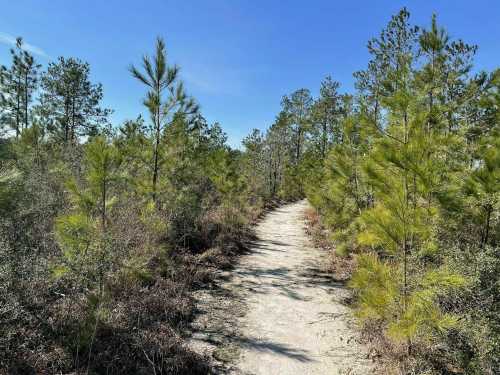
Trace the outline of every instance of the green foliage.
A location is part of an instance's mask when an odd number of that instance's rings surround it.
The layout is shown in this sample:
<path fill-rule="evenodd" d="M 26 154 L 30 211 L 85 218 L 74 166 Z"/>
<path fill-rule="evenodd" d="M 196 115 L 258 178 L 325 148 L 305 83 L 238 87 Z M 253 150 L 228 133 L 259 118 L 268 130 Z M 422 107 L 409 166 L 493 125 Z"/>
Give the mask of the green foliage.
<path fill-rule="evenodd" d="M 388 334 L 395 339 L 402 341 L 417 338 L 430 340 L 436 337 L 436 333 L 440 334 L 452 328 L 456 327 L 458 320 L 458 316 L 448 313 L 443 312 L 439 307 L 437 303 L 440 297 L 445 295 L 454 289 L 459 288 L 464 286 L 465 282 L 464 278 L 445 269 L 431 270 L 422 275 L 422 279 L 416 283 L 415 288 L 408 298 L 406 310 L 400 315 L 398 319 L 390 322 L 388 326 Z"/>
<path fill-rule="evenodd" d="M 42 92 L 40 98 L 40 103 L 37 107 L 37 111 L 47 125 L 47 129 L 53 137 L 67 144 L 76 143 L 79 136 L 95 135 L 101 126 L 107 123 L 107 119 L 111 111 L 100 106 L 103 95 L 102 84 L 94 84 L 90 82 L 90 65 L 78 59 L 59 57 L 57 62 L 50 62 L 46 71 L 42 74 L 41 81 Z"/>
<path fill-rule="evenodd" d="M 470 77 L 472 63 L 477 47 L 451 39 L 433 15 L 429 29 L 410 25 L 408 10 L 403 9 L 391 19 L 379 36 L 368 43 L 371 59 L 366 70 L 355 73 L 357 93 L 352 97 L 345 96 L 339 106 L 338 86 L 327 80 L 330 95 L 320 97 L 308 118 L 300 162 L 286 167 L 283 191 L 300 196 L 300 185 L 311 203 L 321 215 L 339 255 L 356 257 L 358 263 L 350 284 L 356 296 L 357 315 L 370 327 L 375 323 L 390 340 L 408 348 L 404 363 L 424 364 L 423 369 L 463 368 L 472 373 L 494 373 L 499 364 L 492 357 L 494 343 L 498 341 L 498 309 L 493 284 L 498 283 L 498 278 L 485 270 L 497 262 L 484 255 L 499 244 L 499 132 L 499 72 Z M 322 151 L 321 123 L 328 124 L 327 152 Z M 432 353 L 429 344 L 444 345 L 447 353 Z M 484 342 L 487 355 L 482 355 L 479 342 Z"/>
<path fill-rule="evenodd" d="M 402 371 L 414 373 L 449 373 L 452 369 L 469 374 L 500 373 L 499 275 L 500 205 L 500 71 L 470 75 L 476 47 L 451 38 L 433 15 L 429 27 L 411 26 L 409 12 L 404 8 L 393 16 L 377 38 L 368 41 L 369 60 L 366 69 L 355 73 L 355 94 L 340 94 L 340 84 L 328 76 L 321 83 L 317 99 L 304 87 L 283 97 L 279 114 L 266 132 L 255 130 L 243 141 L 243 150 L 232 150 L 219 123 L 207 124 L 194 100 L 185 93 L 177 66 L 168 64 L 165 43 L 158 37 L 154 57 L 143 56 L 141 70 L 131 65 L 130 72 L 147 90 L 143 103 L 150 116 L 150 122 L 138 117 L 118 127 L 106 126 L 110 111 L 101 107 L 102 85 L 90 82 L 90 66 L 76 58 L 63 58 L 49 64 L 41 77 L 39 100 L 33 105 L 40 67 L 18 38 L 10 67 L 0 68 L 0 300 L 2 321 L 0 332 L 0 367 L 10 369 L 22 359 L 33 373 L 164 373 L 174 367 L 183 373 L 206 373 L 202 360 L 183 346 L 181 333 L 194 311 L 193 288 L 210 279 L 212 266 L 227 266 L 248 237 L 249 224 L 256 221 L 264 208 L 280 200 L 307 199 L 318 210 L 339 255 L 357 260 L 351 282 L 358 319 L 397 347 L 404 348 Z"/>
<path fill-rule="evenodd" d="M 10 211 L 12 208 L 19 192 L 19 180 L 21 176 L 19 172 L 13 163 L 2 162 L 0 166 L 0 213 L 4 214 Z"/>
<path fill-rule="evenodd" d="M 30 124 L 30 109 L 34 94 L 38 86 L 39 70 L 41 66 L 26 49 L 22 38 L 17 37 L 15 47 L 10 50 L 12 61 L 11 67 L 0 66 L 0 133 L 13 131 L 16 137 L 19 137 L 22 131 L 29 128 Z"/>
<path fill-rule="evenodd" d="M 157 38 L 156 45 L 156 52 L 152 59 L 148 55 L 143 56 L 142 63 L 143 72 L 131 64 L 129 69 L 133 77 L 145 85 L 149 89 L 143 102 L 144 106 L 147 108 L 151 117 L 152 125 L 151 131 L 152 135 L 153 156 L 150 168 L 151 172 L 151 195 L 155 203 L 159 204 L 157 197 L 157 186 L 160 168 L 163 161 L 160 145 L 162 133 L 168 123 L 172 120 L 172 116 L 177 113 L 186 114 L 192 114 L 197 112 L 198 108 L 193 99 L 188 97 L 184 90 L 183 84 L 179 79 L 178 75 L 179 69 L 177 65 L 168 66 L 165 43 L 162 38 Z M 164 99 L 165 92 L 167 95 Z"/>
<path fill-rule="evenodd" d="M 120 153 L 102 136 L 92 139 L 85 147 L 83 181 L 79 182 L 73 178 L 68 181 L 67 186 L 72 204 L 71 212 L 61 216 L 57 219 L 55 228 L 58 241 L 63 254 L 62 263 L 55 266 L 54 271 L 55 276 L 73 276 L 80 280 L 92 291 L 98 289 L 102 296 L 105 280 L 113 265 L 113 258 L 117 256 L 112 251 L 110 247 L 112 240 L 108 230 L 109 220 L 117 199 L 115 189 L 120 177 L 119 169 L 121 162 Z"/>
<path fill-rule="evenodd" d="M 198 112 L 194 100 L 187 96 L 177 76 L 178 68 L 167 64 L 164 42 L 158 40 L 155 57 L 143 59 L 144 72 L 131 68 L 133 75 L 148 87 L 145 104 L 151 115 L 150 124 L 140 117 L 127 121 L 120 127 L 106 126 L 110 111 L 101 107 L 102 87 L 90 81 L 90 65 L 74 58 L 61 58 L 49 64 L 41 79 L 40 95 L 35 105 L 31 106 L 38 65 L 26 66 L 28 56 L 19 45 L 13 55 L 17 56 L 12 67 L 0 69 L 0 259 L 0 300 L 2 320 L 0 329 L 0 368 L 17 374 L 19 362 L 25 372 L 134 373 L 207 373 L 205 361 L 185 346 L 182 332 L 194 311 L 193 288 L 211 279 L 213 267 L 231 264 L 230 256 L 237 254 L 249 236 L 248 223 L 258 216 L 265 201 L 260 191 L 249 192 L 243 152 L 231 150 L 220 124 L 208 125 Z M 202 253 L 209 250 L 215 256 L 209 267 Z M 27 75 L 27 86 L 19 84 L 19 74 Z M 13 100 L 13 91 L 22 95 Z"/>
<path fill-rule="evenodd" d="M 400 286 L 398 282 L 400 279 L 398 271 L 394 266 L 380 261 L 376 254 L 367 253 L 357 257 L 358 265 L 357 271 L 350 281 L 350 287 L 354 288 L 358 294 L 358 307 L 357 314 L 362 320 L 371 319 L 390 320 L 397 306 Z"/>

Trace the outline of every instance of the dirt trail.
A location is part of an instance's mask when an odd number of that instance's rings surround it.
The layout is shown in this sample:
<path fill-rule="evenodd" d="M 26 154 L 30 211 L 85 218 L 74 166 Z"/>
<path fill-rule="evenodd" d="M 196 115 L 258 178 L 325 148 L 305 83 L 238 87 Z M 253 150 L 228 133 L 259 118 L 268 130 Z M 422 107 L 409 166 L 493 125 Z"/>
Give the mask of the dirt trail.
<path fill-rule="evenodd" d="M 371 374 L 371 362 L 366 357 L 366 350 L 357 341 L 350 309 L 341 302 L 350 295 L 343 285 L 335 281 L 320 269 L 324 254 L 310 244 L 304 229 L 303 213 L 308 204 L 304 201 L 282 207 L 268 214 L 256 229 L 258 238 L 249 255 L 244 256 L 223 285 L 209 303 L 205 298 L 203 303 L 212 305 L 217 312 L 199 322 L 198 339 L 205 342 L 217 342 L 219 348 L 213 353 L 214 357 L 232 361 L 235 367 L 229 372 L 237 374 Z M 233 321 L 228 321 L 227 317 L 233 315 L 239 316 Z"/>

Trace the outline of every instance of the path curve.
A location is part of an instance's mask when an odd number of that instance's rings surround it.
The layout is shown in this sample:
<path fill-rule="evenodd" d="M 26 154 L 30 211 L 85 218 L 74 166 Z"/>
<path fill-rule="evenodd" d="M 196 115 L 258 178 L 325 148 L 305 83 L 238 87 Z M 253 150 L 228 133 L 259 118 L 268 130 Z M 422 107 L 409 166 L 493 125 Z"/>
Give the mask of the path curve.
<path fill-rule="evenodd" d="M 312 246 L 305 231 L 304 212 L 309 205 L 305 200 L 297 203 L 289 204 L 268 213 L 256 228 L 257 239 L 248 255 L 243 256 L 222 287 L 223 292 L 215 304 L 225 318 L 226 331 L 224 335 L 232 341 L 234 367 L 230 373 L 236 374 L 273 375 L 284 374 L 288 375 L 339 374 L 371 374 L 371 361 L 367 359 L 366 349 L 358 342 L 351 310 L 342 302 L 350 295 L 344 285 L 334 280 L 330 274 L 321 271 L 321 265 L 325 263 L 325 252 Z M 226 320 L 231 315 L 239 316 L 234 323 Z M 220 327 L 212 327 L 213 332 L 219 334 L 224 329 Z M 212 324 L 215 318 L 205 319 Z"/>

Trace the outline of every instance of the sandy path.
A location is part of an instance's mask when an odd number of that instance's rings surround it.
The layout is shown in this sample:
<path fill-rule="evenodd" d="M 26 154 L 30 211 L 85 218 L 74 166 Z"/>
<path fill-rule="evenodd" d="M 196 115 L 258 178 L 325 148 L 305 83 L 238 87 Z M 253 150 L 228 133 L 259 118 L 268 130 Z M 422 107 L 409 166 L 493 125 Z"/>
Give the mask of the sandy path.
<path fill-rule="evenodd" d="M 227 317 L 233 312 L 240 316 L 233 322 L 226 322 L 225 338 L 231 340 L 234 366 L 232 372 L 238 374 L 263 374 L 267 375 L 282 374 L 369 374 L 371 367 L 364 348 L 357 342 L 350 309 L 341 303 L 349 294 L 343 285 L 331 279 L 330 275 L 320 272 L 323 254 L 311 245 L 305 232 L 303 214 L 308 204 L 304 201 L 282 207 L 268 214 L 256 229 L 258 239 L 249 255 L 244 256 L 232 272 L 232 276 L 226 283 L 218 303 L 223 316 Z M 222 328 L 212 327 L 213 333 L 217 334 Z"/>

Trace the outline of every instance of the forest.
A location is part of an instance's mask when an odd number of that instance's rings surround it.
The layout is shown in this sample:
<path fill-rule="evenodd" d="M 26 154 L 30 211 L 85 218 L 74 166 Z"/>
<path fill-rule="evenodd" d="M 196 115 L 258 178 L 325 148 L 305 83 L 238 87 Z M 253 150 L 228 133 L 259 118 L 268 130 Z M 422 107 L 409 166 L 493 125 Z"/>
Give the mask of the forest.
<path fill-rule="evenodd" d="M 0 374 L 211 374 L 211 361 L 189 348 L 187 328 L 197 312 L 193 292 L 213 283 L 217 271 L 231 268 L 255 236 L 253 226 L 266 211 L 284 203 L 307 199 L 317 219 L 314 235 L 327 245 L 333 275 L 341 270 L 352 293 L 352 304 L 363 338 L 376 354 L 385 374 L 499 374 L 500 364 L 500 71 L 476 71 L 473 62 L 478 46 L 451 37 L 434 14 L 426 25 L 414 25 L 407 9 L 401 9 L 367 45 L 370 58 L 364 70 L 354 72 L 355 90 L 347 94 L 331 75 L 320 82 L 318 97 L 305 87 L 281 97 L 281 109 L 267 131 L 253 130 L 243 141 L 242 149 L 231 148 L 220 123 L 207 123 L 196 100 L 184 88 L 179 67 L 169 63 L 165 41 L 159 37 L 150 54 L 130 58 L 128 79 L 140 82 L 145 90 L 134 93 L 147 114 L 115 125 L 110 122 L 111 109 L 103 107 L 103 86 L 90 80 L 91 65 L 75 57 L 60 57 L 43 67 L 25 47 L 22 37 L 11 51 L 11 63 L 0 70 Z"/>

